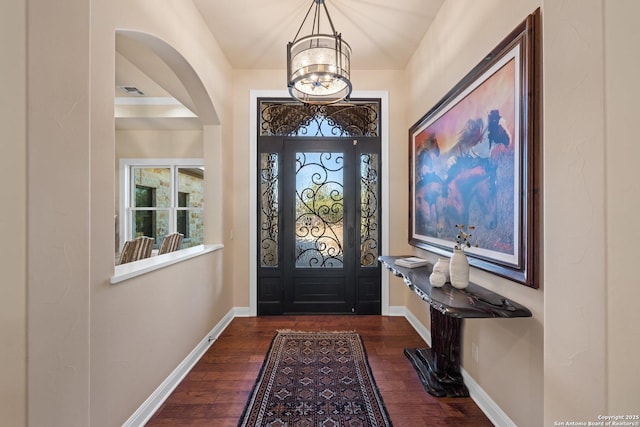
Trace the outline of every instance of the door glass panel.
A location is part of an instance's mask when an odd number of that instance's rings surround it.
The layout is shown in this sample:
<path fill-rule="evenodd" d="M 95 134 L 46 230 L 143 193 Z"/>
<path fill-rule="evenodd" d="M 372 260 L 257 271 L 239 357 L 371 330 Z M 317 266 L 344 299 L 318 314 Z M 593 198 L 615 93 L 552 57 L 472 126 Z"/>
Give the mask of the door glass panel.
<path fill-rule="evenodd" d="M 372 267 L 377 268 L 378 264 L 379 247 L 378 243 L 379 229 L 379 217 L 378 200 L 379 190 L 378 155 L 374 153 L 363 153 L 360 157 L 360 203 L 361 207 L 360 220 L 360 247 L 361 251 L 360 264 L 363 267 Z"/>
<path fill-rule="evenodd" d="M 278 193 L 278 182 L 279 178 L 278 167 L 278 153 L 261 153 L 260 162 L 260 259 L 261 267 L 273 268 L 278 267 L 278 255 L 279 233 L 278 226 L 279 216 Z"/>
<path fill-rule="evenodd" d="M 296 195 L 295 218 L 295 268 L 342 268 L 344 255 L 343 248 L 344 237 L 343 228 L 343 154 L 338 153 L 297 152 L 296 157 Z"/>

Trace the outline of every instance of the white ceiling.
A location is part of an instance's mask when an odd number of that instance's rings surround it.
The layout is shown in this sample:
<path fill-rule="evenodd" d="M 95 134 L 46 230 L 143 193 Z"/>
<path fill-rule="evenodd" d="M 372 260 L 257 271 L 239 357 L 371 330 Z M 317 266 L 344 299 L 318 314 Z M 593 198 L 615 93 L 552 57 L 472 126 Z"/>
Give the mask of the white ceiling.
<path fill-rule="evenodd" d="M 324 0 L 336 30 L 352 48 L 352 70 L 404 69 L 434 18 L 444 0 Z M 286 69 L 286 44 L 293 40 L 313 0 L 192 0 L 200 12 L 233 67 L 237 69 Z M 121 129 L 165 128 L 169 129 L 182 128 L 195 129 L 200 127 L 197 118 L 188 117 L 194 106 L 184 88 L 166 65 L 143 46 L 119 35 L 116 41 L 116 97 L 134 97 L 140 100 L 129 102 L 125 109 L 116 110 L 116 128 Z M 144 92 L 144 96 L 125 94 L 117 86 L 136 86 Z M 173 117 L 161 120 L 159 105 L 163 99 L 167 101 L 165 108 L 172 111 Z M 324 11 L 321 16 L 321 32 L 330 32 Z M 179 100 L 186 110 L 183 118 L 177 111 L 174 100 Z M 307 19 L 300 36 L 309 35 L 311 19 Z M 139 113 L 132 112 L 137 101 L 144 106 Z M 149 102 L 143 98 L 152 98 L 154 108 L 148 108 Z"/>

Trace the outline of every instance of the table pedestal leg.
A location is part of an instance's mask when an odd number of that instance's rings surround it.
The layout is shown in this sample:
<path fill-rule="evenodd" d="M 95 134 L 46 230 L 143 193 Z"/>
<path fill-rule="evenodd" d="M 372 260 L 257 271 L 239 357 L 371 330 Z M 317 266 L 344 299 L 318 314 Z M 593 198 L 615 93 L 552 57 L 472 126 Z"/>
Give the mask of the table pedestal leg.
<path fill-rule="evenodd" d="M 416 370 L 425 389 L 431 394 L 438 397 L 466 397 L 470 395 L 464 383 L 460 372 L 462 319 L 445 315 L 430 307 L 432 349 L 405 349 L 404 352 Z"/>

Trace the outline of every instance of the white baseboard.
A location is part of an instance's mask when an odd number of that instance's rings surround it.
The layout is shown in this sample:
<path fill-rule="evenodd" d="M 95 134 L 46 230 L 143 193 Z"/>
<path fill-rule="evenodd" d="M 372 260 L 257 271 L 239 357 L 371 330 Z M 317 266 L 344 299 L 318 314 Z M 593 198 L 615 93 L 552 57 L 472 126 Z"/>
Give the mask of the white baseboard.
<path fill-rule="evenodd" d="M 518 427 L 508 416 L 474 380 L 462 367 L 461 371 L 465 384 L 469 390 L 470 396 L 491 422 L 498 427 Z"/>
<path fill-rule="evenodd" d="M 250 309 L 250 307 L 235 307 L 232 309 L 235 317 L 252 317 Z"/>
<path fill-rule="evenodd" d="M 387 312 L 387 316 L 405 317 L 406 311 L 406 307 L 402 306 L 389 306 Z"/>
<path fill-rule="evenodd" d="M 213 344 L 235 316 L 234 309 L 231 309 L 212 329 L 189 354 L 170 374 L 146 400 L 127 421 L 123 423 L 122 427 L 135 427 L 144 426 L 152 416 L 209 348 Z"/>
<path fill-rule="evenodd" d="M 121 427 L 141 427 L 145 424 L 168 397 L 228 325 L 234 317 L 251 317 L 249 307 L 233 307 L 224 317 L 202 340 L 194 349 L 162 383 L 151 395 Z M 507 415 L 462 367 L 461 373 L 469 391 L 470 396 L 495 426 L 502 427 L 518 427 Z M 431 346 L 431 333 L 410 310 L 403 306 L 389 306 L 389 316 L 404 316 L 407 320 L 428 345 Z"/>

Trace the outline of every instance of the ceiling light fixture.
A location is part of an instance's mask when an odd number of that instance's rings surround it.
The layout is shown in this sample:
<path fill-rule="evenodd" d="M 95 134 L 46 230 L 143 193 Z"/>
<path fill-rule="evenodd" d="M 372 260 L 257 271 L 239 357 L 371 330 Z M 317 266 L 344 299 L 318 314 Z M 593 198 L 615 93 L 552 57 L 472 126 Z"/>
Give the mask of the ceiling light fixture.
<path fill-rule="evenodd" d="M 347 98 L 351 92 L 350 70 L 351 48 L 336 31 L 326 6 L 324 0 L 312 0 L 312 3 L 292 42 L 287 43 L 287 74 L 289 91 L 292 97 L 308 104 L 331 104 Z M 320 34 L 321 7 L 323 8 L 333 34 Z M 312 10 L 315 4 L 315 8 L 310 35 L 298 38 Z"/>

